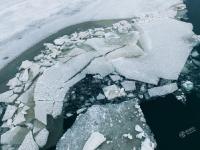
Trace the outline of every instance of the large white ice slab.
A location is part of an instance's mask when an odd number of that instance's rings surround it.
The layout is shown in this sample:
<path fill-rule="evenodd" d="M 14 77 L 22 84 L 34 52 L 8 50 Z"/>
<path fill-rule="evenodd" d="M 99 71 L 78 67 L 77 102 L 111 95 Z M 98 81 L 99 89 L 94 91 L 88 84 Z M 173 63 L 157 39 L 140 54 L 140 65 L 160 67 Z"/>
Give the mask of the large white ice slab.
<path fill-rule="evenodd" d="M 132 59 L 125 58 L 121 58 L 113 60 L 113 64 L 118 72 L 128 78 L 154 84 L 157 84 L 159 78 L 163 78 L 167 79 L 176 80 L 178 77 L 195 43 L 189 42 L 193 34 L 192 30 L 192 26 L 191 24 L 175 20 L 176 19 L 167 18 L 163 18 L 155 18 L 150 21 L 139 22 L 137 25 L 147 34 L 149 39 L 151 43 L 151 47 L 148 51 L 144 56 Z"/>

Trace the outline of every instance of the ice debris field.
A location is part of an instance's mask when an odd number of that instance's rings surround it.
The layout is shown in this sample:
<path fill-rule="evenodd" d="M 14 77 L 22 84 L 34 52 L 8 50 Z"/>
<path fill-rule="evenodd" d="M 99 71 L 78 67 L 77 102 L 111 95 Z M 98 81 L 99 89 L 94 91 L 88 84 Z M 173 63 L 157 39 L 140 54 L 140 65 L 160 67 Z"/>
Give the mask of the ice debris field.
<path fill-rule="evenodd" d="M 14 59 L 31 46 L 46 37 L 64 27 L 82 22 L 106 19 L 114 19 L 129 18 L 118 22 L 109 27 L 96 28 L 78 32 L 55 39 L 53 43 L 44 43 L 45 47 L 40 54 L 34 57 L 34 61 L 23 61 L 15 77 L 9 80 L 7 84 L 9 90 L 0 94 L 0 102 L 8 105 L 2 118 L 2 133 L 0 141 L 2 149 L 15 149 L 24 150 L 28 148 L 33 150 L 46 149 L 57 144 L 56 149 L 61 150 L 94 150 L 98 148 L 103 150 L 116 149 L 122 150 L 129 149 L 153 150 L 156 146 L 155 140 L 146 123 L 139 105 L 139 99 L 148 99 L 152 97 L 161 96 L 180 90 L 176 83 L 182 69 L 192 49 L 199 41 L 199 37 L 192 32 L 192 24 L 177 20 L 177 12 L 186 8 L 182 0 L 127 0 L 121 1 L 105 0 L 76 0 L 72 1 L 66 0 L 53 1 L 47 0 L 39 1 L 32 1 L 16 0 L 8 2 L 2 0 L 0 15 L 1 20 L 0 27 L 0 66 L 1 70 L 8 63 Z M 72 126 L 63 136 L 63 116 L 69 118 L 75 115 L 79 115 Z M 177 95 L 180 101 L 184 95 Z M 91 86 L 98 87 L 95 91 Z M 119 132 L 112 132 L 118 130 Z"/>

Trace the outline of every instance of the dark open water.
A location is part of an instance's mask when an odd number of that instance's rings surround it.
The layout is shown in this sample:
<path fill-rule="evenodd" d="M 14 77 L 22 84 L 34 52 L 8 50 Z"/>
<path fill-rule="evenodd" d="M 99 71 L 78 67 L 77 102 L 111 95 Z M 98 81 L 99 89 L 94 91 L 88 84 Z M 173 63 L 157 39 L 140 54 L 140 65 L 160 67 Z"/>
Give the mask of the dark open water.
<path fill-rule="evenodd" d="M 141 106 L 147 122 L 155 136 L 158 145 L 157 150 L 200 150 L 200 98 L 197 97 L 197 93 L 200 93 L 200 91 L 195 90 L 188 94 L 187 95 L 187 104 L 185 105 L 178 101 L 176 99 L 172 94 L 164 98 L 158 98 L 154 100 L 142 103 Z M 194 31 L 196 34 L 200 34 L 200 0 L 186 0 L 186 4 L 188 9 L 188 13 L 187 15 L 189 19 L 185 21 L 192 23 L 194 27 Z M 200 46 L 196 48 L 200 53 Z M 200 75 L 197 79 L 200 81 Z"/>

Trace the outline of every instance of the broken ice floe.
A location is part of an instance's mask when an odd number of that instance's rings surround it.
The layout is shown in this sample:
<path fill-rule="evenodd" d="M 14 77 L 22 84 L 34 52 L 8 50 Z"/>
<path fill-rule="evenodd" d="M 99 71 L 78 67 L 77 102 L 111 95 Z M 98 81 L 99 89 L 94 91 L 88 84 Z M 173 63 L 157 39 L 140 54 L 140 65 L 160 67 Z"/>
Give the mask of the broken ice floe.
<path fill-rule="evenodd" d="M 156 87 L 149 89 L 148 92 L 150 96 L 150 97 L 161 96 L 169 94 L 175 92 L 177 90 L 178 90 L 177 84 L 175 83 L 170 83 L 172 84 L 163 85 L 165 86 Z"/>
<path fill-rule="evenodd" d="M 57 150 L 71 149 L 75 150 L 79 150 L 83 149 L 92 141 L 92 148 L 99 146 L 98 149 L 103 150 L 108 150 L 115 149 L 120 150 L 129 149 L 133 149 L 133 146 L 140 150 L 145 145 L 142 143 L 146 143 L 145 139 L 149 139 L 147 140 L 151 141 L 147 144 L 153 145 L 152 150 L 156 145 L 151 133 L 147 125 L 140 121 L 140 118 L 144 118 L 140 108 L 138 107 L 137 100 L 130 100 L 130 101 L 119 103 L 121 104 L 108 104 L 103 106 L 101 105 L 95 105 L 89 108 L 86 113 L 79 116 L 78 117 L 72 127 L 66 131 L 66 132 L 60 140 L 57 145 Z M 139 124 L 143 129 L 144 135 L 144 139 L 140 139 L 136 138 L 138 131 L 136 131 L 134 126 Z"/>
<path fill-rule="evenodd" d="M 103 89 L 104 93 L 108 100 L 115 99 L 113 98 L 125 96 L 126 94 L 123 88 L 120 88 L 115 85 L 110 85 L 112 86 L 108 86 L 104 88 Z"/>
<path fill-rule="evenodd" d="M 51 116 L 55 119 L 62 114 L 63 104 L 65 99 L 65 95 L 71 87 L 84 78 L 88 74 L 94 74 L 100 78 L 110 75 L 111 80 L 107 86 L 101 87 L 104 94 L 100 93 L 94 98 L 89 99 L 90 103 L 84 105 L 89 107 L 95 99 L 100 100 L 108 99 L 109 100 L 126 96 L 130 98 L 134 97 L 133 91 L 139 93 L 138 97 L 142 99 L 147 89 L 138 91 L 135 84 L 139 81 L 151 84 L 157 85 L 160 78 L 175 80 L 177 79 L 184 64 L 191 50 L 195 44 L 191 39 L 198 40 L 198 36 L 194 35 L 190 24 L 175 20 L 172 16 L 163 16 L 155 13 L 155 14 L 137 16 L 133 23 L 124 20 L 119 22 L 108 28 L 91 29 L 70 35 L 66 35 L 54 40 L 54 44 L 46 43 L 45 48 L 38 56 L 34 57 L 34 62 L 26 60 L 22 63 L 16 76 L 7 83 L 10 90 L 0 94 L 0 102 L 6 102 L 8 106 L 3 118 L 3 125 L 10 129 L 2 135 L 1 144 L 6 145 L 12 145 L 16 137 L 20 137 L 18 142 L 13 144 L 22 149 L 30 142 L 33 144 L 33 149 L 37 149 L 46 145 L 49 134 L 49 131 L 47 130 L 48 122 L 47 116 Z M 159 87 L 149 88 L 148 92 L 151 97 L 163 95 L 173 92 L 178 89 L 176 83 Z M 145 138 L 140 146 L 142 149 L 155 147 L 146 136 L 143 131 L 139 132 L 136 136 L 140 139 Z M 76 113 L 81 114 L 88 109 L 81 106 Z M 131 139 L 130 132 L 128 131 L 123 133 L 124 137 Z M 191 88 L 191 84 L 182 86 L 187 89 Z M 73 114 L 69 112 L 66 116 L 72 116 Z M 181 9 L 181 5 L 176 8 Z M 198 55 L 193 53 L 193 57 Z M 173 66 L 170 62 L 174 62 Z"/>

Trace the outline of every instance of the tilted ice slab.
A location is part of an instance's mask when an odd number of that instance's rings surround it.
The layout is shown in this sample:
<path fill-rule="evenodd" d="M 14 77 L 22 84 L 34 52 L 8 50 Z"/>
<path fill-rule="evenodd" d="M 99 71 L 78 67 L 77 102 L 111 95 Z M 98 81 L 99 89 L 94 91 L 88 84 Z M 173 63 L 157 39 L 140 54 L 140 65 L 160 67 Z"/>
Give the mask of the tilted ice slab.
<path fill-rule="evenodd" d="M 102 143 L 98 148 L 100 150 L 124 150 L 141 149 L 143 141 L 148 140 L 149 142 L 148 146 L 149 150 L 153 150 L 156 145 L 149 128 L 145 123 L 140 120 L 144 119 L 139 106 L 136 99 L 134 100 L 127 101 L 119 104 L 108 104 L 103 106 L 101 105 L 95 105 L 89 108 L 86 113 L 78 116 L 75 122 L 71 128 L 67 130 L 65 134 L 61 138 L 57 145 L 57 150 L 73 149 L 74 150 L 85 150 L 85 146 L 88 146 L 88 141 L 95 132 L 101 133 L 100 140 L 99 142 L 99 138 L 94 137 L 93 142 L 91 146 L 95 143 L 97 144 Z M 142 139 L 137 138 L 137 135 L 139 135 L 142 134 Z M 136 129 L 140 126 L 140 130 Z M 123 135 L 130 135 L 127 137 Z M 104 142 L 102 141 L 107 140 Z"/>
<path fill-rule="evenodd" d="M 72 25 L 83 22 L 96 20 L 109 19 L 130 18 L 135 16 L 139 16 L 144 14 L 148 14 L 157 10 L 158 14 L 163 12 L 167 15 L 175 16 L 176 12 L 170 8 L 175 4 L 182 3 L 182 0 L 150 0 L 122 0 L 124 1 L 108 0 L 66 0 L 53 1 L 49 0 L 28 0 L 30 1 L 22 0 L 15 0 L 11 1 L 1 0 L 0 5 L 0 17 L 1 21 L 0 26 L 0 70 L 7 64 L 14 59 L 24 51 L 28 48 L 45 38 L 63 28 Z M 7 59 L 3 58 L 10 57 Z"/>

